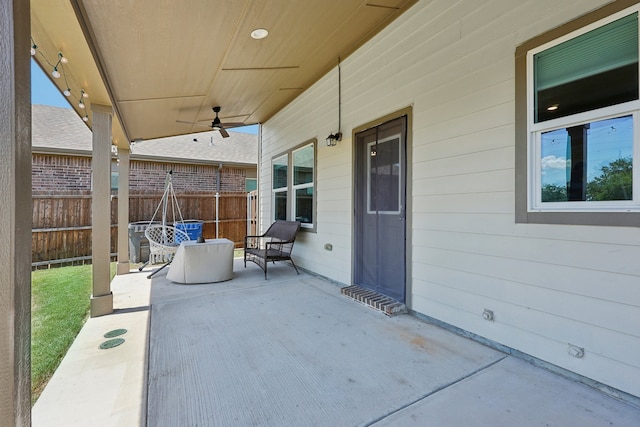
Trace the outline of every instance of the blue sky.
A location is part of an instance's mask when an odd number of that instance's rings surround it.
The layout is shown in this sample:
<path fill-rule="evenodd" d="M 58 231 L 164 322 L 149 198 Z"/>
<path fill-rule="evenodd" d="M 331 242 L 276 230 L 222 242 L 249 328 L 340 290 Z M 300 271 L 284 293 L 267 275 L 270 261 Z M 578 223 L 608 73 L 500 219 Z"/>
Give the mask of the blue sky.
<path fill-rule="evenodd" d="M 67 108 L 71 108 L 71 107 L 68 101 L 49 79 L 35 62 L 32 59 L 31 64 L 31 87 L 32 103 Z"/>
<path fill-rule="evenodd" d="M 35 104 L 47 105 L 65 108 L 71 108 L 71 107 L 67 99 L 49 79 L 36 63 L 32 59 L 31 64 L 31 87 L 32 103 Z M 240 128 L 233 128 L 232 131 L 243 132 L 253 134 L 258 134 L 258 126 L 256 125 Z"/>

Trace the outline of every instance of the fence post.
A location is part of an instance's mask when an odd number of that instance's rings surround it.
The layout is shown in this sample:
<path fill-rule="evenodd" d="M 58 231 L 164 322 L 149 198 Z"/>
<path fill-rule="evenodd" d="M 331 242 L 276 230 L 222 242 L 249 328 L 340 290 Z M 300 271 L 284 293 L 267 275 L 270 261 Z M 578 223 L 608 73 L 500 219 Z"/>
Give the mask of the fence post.
<path fill-rule="evenodd" d="M 251 231 L 251 194 L 249 191 L 247 194 L 247 235 L 251 235 L 253 233 L 249 232 Z"/>
<path fill-rule="evenodd" d="M 220 238 L 219 237 L 219 194 L 220 193 L 216 192 L 215 197 L 215 217 L 216 235 L 216 239 Z"/>

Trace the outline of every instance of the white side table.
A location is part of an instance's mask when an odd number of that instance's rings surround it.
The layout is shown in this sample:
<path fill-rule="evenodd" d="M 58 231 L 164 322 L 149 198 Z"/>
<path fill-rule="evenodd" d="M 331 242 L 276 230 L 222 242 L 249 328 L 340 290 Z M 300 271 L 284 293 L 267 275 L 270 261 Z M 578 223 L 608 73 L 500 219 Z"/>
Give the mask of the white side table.
<path fill-rule="evenodd" d="M 233 256 L 234 246 L 233 242 L 227 239 L 208 239 L 203 243 L 198 243 L 195 241 L 185 241 L 181 243 L 169 267 L 167 278 L 173 282 L 185 284 L 211 283 L 229 280 L 233 277 Z"/>

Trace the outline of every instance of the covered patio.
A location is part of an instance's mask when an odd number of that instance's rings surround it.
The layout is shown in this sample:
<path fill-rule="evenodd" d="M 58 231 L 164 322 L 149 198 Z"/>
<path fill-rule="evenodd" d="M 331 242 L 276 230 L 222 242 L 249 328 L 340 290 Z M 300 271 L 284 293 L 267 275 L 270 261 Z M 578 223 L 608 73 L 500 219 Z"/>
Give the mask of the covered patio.
<path fill-rule="evenodd" d="M 166 426 L 230 426 L 481 425 L 528 425 L 635 426 L 640 416 L 639 409 L 497 350 L 407 315 L 390 317 L 341 295 L 339 285 L 306 273 L 299 275 L 286 263 L 271 267 L 269 280 L 264 280 L 261 269 L 236 260 L 232 281 L 199 285 L 181 285 L 169 282 L 163 272 L 148 281 L 146 272 L 117 276 L 113 281 L 115 313 L 89 320 L 33 409 L 33 426 L 98 426 L 133 425 Z M 125 328 L 124 343 L 108 350 L 98 349 L 108 331 Z"/>
<path fill-rule="evenodd" d="M 0 0 L 1 63 L 0 162 L 3 170 L 0 245 L 0 412 L 6 425 L 30 425 L 30 251 L 31 213 L 29 61 L 34 57 L 92 131 L 92 249 L 93 285 L 90 320 L 32 413 L 35 425 L 177 425 L 267 425 L 480 424 L 637 425 L 640 414 L 639 314 L 640 196 L 636 190 L 630 199 L 540 205 L 543 168 L 553 156 L 543 155 L 541 134 L 571 126 L 597 123 L 614 116 L 635 118 L 625 145 L 633 149 L 631 188 L 640 189 L 640 85 L 635 71 L 628 100 L 551 120 L 543 126 L 533 122 L 536 96 L 532 90 L 536 55 L 622 20 L 630 23 L 631 67 L 639 69 L 640 0 L 496 0 L 480 4 L 472 0 L 334 0 L 311 2 L 280 0 L 195 0 L 188 2 L 65 0 Z M 118 229 L 118 278 L 110 282 L 110 164 L 115 150 L 120 164 L 118 200 L 128 200 L 128 166 L 133 142 L 208 130 L 219 131 L 248 124 L 260 124 L 258 163 L 258 230 L 263 231 L 276 219 L 303 220 L 305 229 L 294 253 L 295 263 L 309 273 L 298 277 L 287 265 L 275 267 L 266 282 L 257 268 L 236 268 L 234 280 L 216 285 L 180 286 L 130 270 L 126 227 Z M 341 296 L 337 285 L 362 285 L 405 303 L 411 314 L 388 318 Z M 123 345 L 99 351 L 106 332 L 126 328 Z M 377 202 L 386 173 L 390 187 L 389 207 Z M 561 149 L 553 166 L 560 170 L 574 164 Z M 128 223 L 128 204 L 118 203 L 118 224 Z M 447 331 L 453 330 L 474 338 L 474 342 Z M 424 323 L 429 318 L 447 330 Z"/>

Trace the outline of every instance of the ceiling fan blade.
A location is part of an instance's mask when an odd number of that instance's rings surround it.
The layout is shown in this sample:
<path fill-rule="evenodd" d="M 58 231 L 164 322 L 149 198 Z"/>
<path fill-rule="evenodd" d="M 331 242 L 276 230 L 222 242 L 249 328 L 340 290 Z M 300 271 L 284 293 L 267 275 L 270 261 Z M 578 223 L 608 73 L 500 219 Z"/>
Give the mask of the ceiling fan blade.
<path fill-rule="evenodd" d="M 207 124 L 194 122 L 190 122 L 178 120 L 175 121 L 178 123 L 180 123 L 192 125 L 204 127 L 208 127 L 210 128 L 211 126 Z"/>
<path fill-rule="evenodd" d="M 230 128 L 237 127 L 246 126 L 246 124 L 241 122 L 222 122 L 221 124 L 226 128 Z"/>
<path fill-rule="evenodd" d="M 219 131 L 223 138 L 225 138 L 229 137 L 229 135 L 227 131 L 223 128 L 220 128 Z"/>

